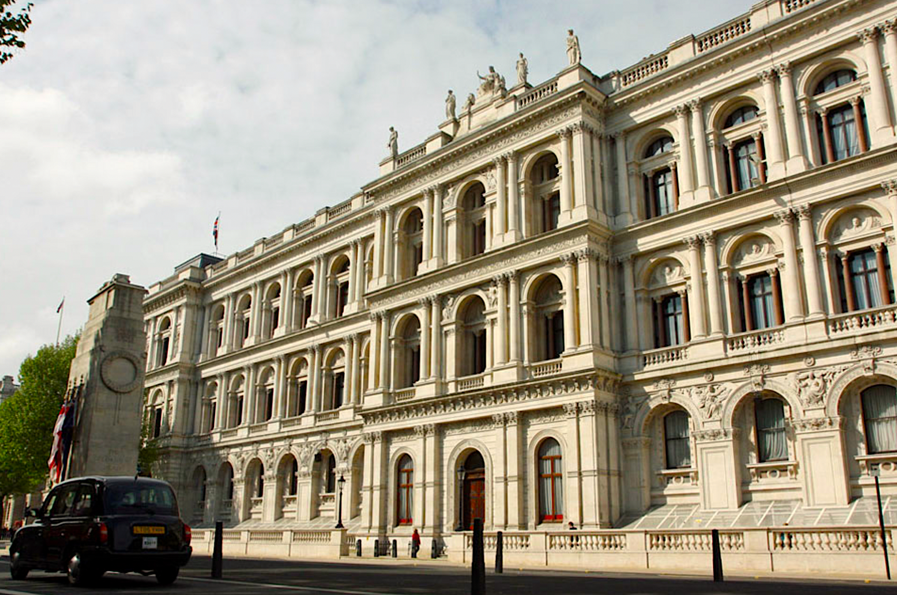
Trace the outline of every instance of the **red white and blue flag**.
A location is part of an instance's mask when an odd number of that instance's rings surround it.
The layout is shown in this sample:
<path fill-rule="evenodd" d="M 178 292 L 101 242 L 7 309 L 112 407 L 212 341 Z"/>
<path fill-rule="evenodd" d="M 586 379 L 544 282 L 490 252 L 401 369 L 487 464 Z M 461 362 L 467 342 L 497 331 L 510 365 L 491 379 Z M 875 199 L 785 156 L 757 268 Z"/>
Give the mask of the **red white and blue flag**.
<path fill-rule="evenodd" d="M 61 312 L 64 306 L 64 302 L 65 298 L 64 297 L 58 307 L 56 312 L 57 314 Z"/>
<path fill-rule="evenodd" d="M 53 432 L 53 443 L 49 460 L 48 465 L 50 473 L 50 477 L 53 482 L 59 482 L 61 475 L 64 461 L 63 428 L 71 405 L 65 402 L 61 407 Z"/>
<path fill-rule="evenodd" d="M 216 218 L 214 224 L 212 233 L 214 240 L 215 246 L 216 252 L 218 248 L 219 225 L 220 214 Z"/>

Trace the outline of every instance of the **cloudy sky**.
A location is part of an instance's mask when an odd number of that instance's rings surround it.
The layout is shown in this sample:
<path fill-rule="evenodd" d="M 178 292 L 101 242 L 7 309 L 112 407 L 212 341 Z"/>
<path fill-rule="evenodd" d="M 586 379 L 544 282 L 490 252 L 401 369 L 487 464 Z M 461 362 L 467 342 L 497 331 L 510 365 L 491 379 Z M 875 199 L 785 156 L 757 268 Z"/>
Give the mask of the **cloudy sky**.
<path fill-rule="evenodd" d="M 221 252 L 230 254 L 309 216 L 320 207 L 345 200 L 376 175 L 391 124 L 400 132 L 400 150 L 422 142 L 443 118 L 446 89 L 463 98 L 477 87 L 476 73 L 492 64 L 511 81 L 518 51 L 529 57 L 531 83 L 538 84 L 565 67 L 565 30 L 572 26 L 580 37 L 584 64 L 598 75 L 626 67 L 684 35 L 701 32 L 748 10 L 752 0 L 568 0 L 557 2 L 483 0 L 345 1 L 268 0 L 260 4 L 231 0 L 36 0 L 26 48 L 0 71 L 0 374 L 17 374 L 22 358 L 56 339 L 58 303 L 65 297 L 63 334 L 74 332 L 87 320 L 86 300 L 115 272 L 130 273 L 133 282 L 148 285 L 171 274 L 173 267 L 201 251 L 212 252 L 211 225 L 221 211 Z"/>

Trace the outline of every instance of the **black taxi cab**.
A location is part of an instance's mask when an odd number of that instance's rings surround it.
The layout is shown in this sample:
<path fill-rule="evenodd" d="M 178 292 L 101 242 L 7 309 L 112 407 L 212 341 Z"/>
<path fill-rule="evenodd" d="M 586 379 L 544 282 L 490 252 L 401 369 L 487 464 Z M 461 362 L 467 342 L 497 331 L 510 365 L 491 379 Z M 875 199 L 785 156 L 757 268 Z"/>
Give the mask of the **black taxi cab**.
<path fill-rule="evenodd" d="M 175 492 L 165 481 L 140 477 L 84 477 L 64 481 L 51 490 L 40 509 L 29 510 L 28 515 L 36 520 L 16 531 L 9 548 L 11 576 L 17 580 L 25 579 L 30 571 L 35 569 L 66 573 L 71 584 L 81 586 L 97 580 L 106 572 L 136 572 L 146 575 L 155 574 L 158 583 L 169 584 L 176 580 L 180 567 L 188 563 L 192 552 L 190 527 L 180 519 Z"/>

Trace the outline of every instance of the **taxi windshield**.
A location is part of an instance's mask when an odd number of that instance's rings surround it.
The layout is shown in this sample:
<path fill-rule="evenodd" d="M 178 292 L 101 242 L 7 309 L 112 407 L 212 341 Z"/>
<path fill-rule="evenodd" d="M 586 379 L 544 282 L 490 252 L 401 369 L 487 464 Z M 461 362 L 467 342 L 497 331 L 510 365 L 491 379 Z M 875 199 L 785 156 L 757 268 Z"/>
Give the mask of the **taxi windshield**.
<path fill-rule="evenodd" d="M 107 486 L 105 492 L 106 513 L 114 515 L 119 514 L 156 514 L 177 516 L 178 512 L 175 496 L 171 488 L 165 485 L 149 485 L 136 482 L 132 484 L 116 485 Z"/>

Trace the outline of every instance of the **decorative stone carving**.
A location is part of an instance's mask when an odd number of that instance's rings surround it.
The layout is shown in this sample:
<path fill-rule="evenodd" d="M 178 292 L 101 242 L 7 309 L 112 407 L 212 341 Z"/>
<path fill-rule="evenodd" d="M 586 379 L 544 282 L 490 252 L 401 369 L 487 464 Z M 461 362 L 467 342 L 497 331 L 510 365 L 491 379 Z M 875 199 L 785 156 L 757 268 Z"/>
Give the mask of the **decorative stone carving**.
<path fill-rule="evenodd" d="M 765 386 L 766 381 L 765 376 L 770 372 L 770 366 L 767 364 L 754 364 L 749 366 L 745 366 L 743 370 L 745 376 L 751 377 L 752 384 L 755 390 L 762 390 Z"/>
<path fill-rule="evenodd" d="M 456 97 L 451 89 L 450 89 L 447 96 L 445 100 L 445 113 L 446 119 L 453 120 L 457 119 L 455 109 L 456 111 Z"/>
<path fill-rule="evenodd" d="M 733 264 L 737 267 L 773 258 L 775 257 L 775 248 L 772 242 L 766 236 L 756 236 L 740 244 L 733 258 Z"/>
<path fill-rule="evenodd" d="M 825 398 L 835 377 L 845 370 L 847 367 L 840 367 L 820 370 L 810 370 L 803 372 L 796 373 L 794 376 L 794 384 L 799 399 L 804 406 L 810 408 L 824 406 Z"/>
<path fill-rule="evenodd" d="M 389 129 L 390 132 L 388 144 L 387 146 L 390 153 L 390 155 L 394 160 L 398 155 L 398 132 L 391 126 Z"/>
<path fill-rule="evenodd" d="M 796 432 L 810 432 L 831 430 L 840 428 L 843 421 L 843 417 L 815 417 L 813 418 L 794 419 L 791 423 Z"/>
<path fill-rule="evenodd" d="M 566 39 L 566 49 L 569 65 L 579 64 L 582 57 L 580 44 L 578 38 L 574 33 L 574 29 L 568 29 L 568 35 Z"/>
<path fill-rule="evenodd" d="M 737 434 L 737 429 L 733 428 L 725 429 L 727 428 L 716 428 L 718 429 L 699 430 L 692 433 L 696 441 L 720 441 L 734 438 Z"/>
<path fill-rule="evenodd" d="M 718 419 L 720 414 L 722 403 L 724 399 L 724 391 L 722 385 L 718 384 L 711 384 L 711 385 L 692 387 L 691 391 L 691 397 L 698 405 L 703 415 L 705 420 Z"/>
<path fill-rule="evenodd" d="M 528 69 L 528 62 L 523 53 L 519 53 L 519 58 L 516 63 L 517 83 L 519 85 L 524 85 L 527 83 Z"/>
<path fill-rule="evenodd" d="M 880 346 L 872 345 L 866 345 L 855 348 L 851 353 L 851 359 L 861 360 L 866 375 L 871 375 L 875 373 L 876 358 L 880 356 L 882 352 L 882 348 Z"/>

